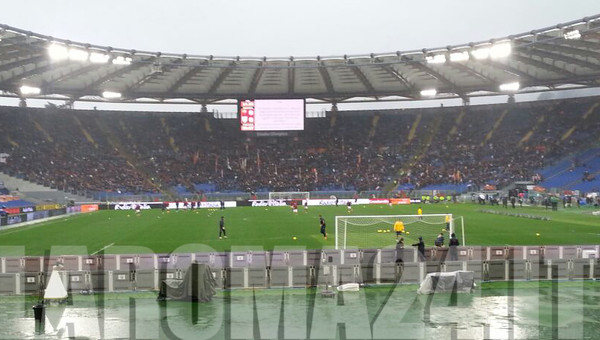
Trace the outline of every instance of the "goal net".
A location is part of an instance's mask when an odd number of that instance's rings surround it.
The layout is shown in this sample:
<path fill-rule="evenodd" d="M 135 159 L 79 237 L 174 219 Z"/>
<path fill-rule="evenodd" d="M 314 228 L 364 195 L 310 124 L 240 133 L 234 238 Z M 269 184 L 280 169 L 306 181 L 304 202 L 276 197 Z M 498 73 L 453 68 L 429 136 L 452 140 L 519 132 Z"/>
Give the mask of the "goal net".
<path fill-rule="evenodd" d="M 269 200 L 305 200 L 310 198 L 310 193 L 308 192 L 269 192 Z"/>
<path fill-rule="evenodd" d="M 423 240 L 426 246 L 433 246 L 439 233 L 442 233 L 444 237 L 444 245 L 447 246 L 451 233 L 455 232 L 452 214 L 425 214 L 421 215 L 394 215 L 372 216 L 336 216 L 335 221 L 335 245 L 336 249 L 356 248 L 366 249 L 371 248 L 381 248 L 392 246 L 396 243 L 396 233 L 394 230 L 394 223 L 401 220 L 406 230 L 400 236 L 404 238 L 405 245 L 417 243 L 419 237 L 423 237 Z"/>

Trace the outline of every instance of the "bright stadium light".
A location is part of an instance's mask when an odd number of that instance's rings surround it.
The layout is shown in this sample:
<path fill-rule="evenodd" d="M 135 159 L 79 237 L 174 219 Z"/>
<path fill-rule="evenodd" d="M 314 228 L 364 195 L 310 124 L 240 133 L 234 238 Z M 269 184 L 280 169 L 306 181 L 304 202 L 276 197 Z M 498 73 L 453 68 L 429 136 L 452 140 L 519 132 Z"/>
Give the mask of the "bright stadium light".
<path fill-rule="evenodd" d="M 520 83 L 518 82 L 512 82 L 510 83 L 505 83 L 500 85 L 499 88 L 502 91 L 507 92 L 511 92 L 518 91 L 520 88 Z"/>
<path fill-rule="evenodd" d="M 462 51 L 464 52 L 454 52 L 450 54 L 450 61 L 453 62 L 457 62 L 468 61 L 469 59 L 469 53 L 466 51 Z"/>
<path fill-rule="evenodd" d="M 127 65 L 131 64 L 132 59 L 133 58 L 129 57 L 118 56 L 112 60 L 112 63 L 116 65 Z"/>
<path fill-rule="evenodd" d="M 471 55 L 476 59 L 479 60 L 483 60 L 488 58 L 490 54 L 490 47 L 479 47 L 481 48 L 477 48 L 471 51 Z"/>
<path fill-rule="evenodd" d="M 47 49 L 50 57 L 53 60 L 65 60 L 69 58 L 69 51 L 67 47 L 59 44 L 54 43 L 50 45 L 49 45 Z"/>
<path fill-rule="evenodd" d="M 41 93 L 41 89 L 40 88 L 31 86 L 24 85 L 20 87 L 20 93 L 23 95 L 37 95 Z"/>
<path fill-rule="evenodd" d="M 95 63 L 107 63 L 110 57 L 109 55 L 101 53 L 93 52 L 92 52 L 89 57 L 90 62 Z"/>
<path fill-rule="evenodd" d="M 68 53 L 69 55 L 69 59 L 73 61 L 87 61 L 89 57 L 89 53 L 87 51 L 75 48 L 70 48 Z"/>
<path fill-rule="evenodd" d="M 564 36 L 565 39 L 570 40 L 577 40 L 581 38 L 581 34 L 579 30 L 570 30 L 572 31 L 565 32 L 563 36 Z"/>
<path fill-rule="evenodd" d="M 490 48 L 490 57 L 491 59 L 495 59 L 504 58 L 510 55 L 512 51 L 512 47 L 510 43 L 511 42 L 503 42 L 495 44 Z"/>
<path fill-rule="evenodd" d="M 107 99 L 116 99 L 121 98 L 122 94 L 118 92 L 108 91 L 104 91 L 102 94 L 103 97 Z"/>
<path fill-rule="evenodd" d="M 422 90 L 420 93 L 422 97 L 432 97 L 436 96 L 437 92 L 437 90 L 435 89 L 425 89 L 427 90 Z"/>
<path fill-rule="evenodd" d="M 446 58 L 445 54 L 439 54 L 435 55 L 432 55 L 426 56 L 426 59 L 427 63 L 432 64 L 441 64 L 446 62 Z"/>

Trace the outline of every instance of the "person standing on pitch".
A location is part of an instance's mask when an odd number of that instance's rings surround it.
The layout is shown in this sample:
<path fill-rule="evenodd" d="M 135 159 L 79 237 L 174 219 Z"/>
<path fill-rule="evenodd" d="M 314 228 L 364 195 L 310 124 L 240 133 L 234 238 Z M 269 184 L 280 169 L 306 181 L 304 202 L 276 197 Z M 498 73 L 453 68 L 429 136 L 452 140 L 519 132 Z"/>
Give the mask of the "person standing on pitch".
<path fill-rule="evenodd" d="M 425 247 L 422 236 L 419 236 L 419 242 L 411 245 L 413 246 L 417 246 L 418 254 L 419 261 L 424 261 L 426 260 L 425 253 Z"/>
<path fill-rule="evenodd" d="M 399 237 L 401 238 L 397 240 L 396 249 L 396 263 L 403 263 L 404 242 L 404 238 L 403 237 Z"/>
<path fill-rule="evenodd" d="M 455 234 L 456 233 L 452 233 L 449 242 L 449 249 L 450 261 L 456 261 L 458 260 L 457 247 L 458 247 L 460 243 Z"/>
<path fill-rule="evenodd" d="M 224 216 L 221 216 L 221 218 L 219 224 L 219 239 L 222 239 L 222 237 L 227 238 L 226 231 L 225 227 Z"/>
<path fill-rule="evenodd" d="M 319 214 L 320 232 L 324 237 L 325 240 L 327 240 L 326 225 L 326 223 L 324 219 L 321 214 Z"/>

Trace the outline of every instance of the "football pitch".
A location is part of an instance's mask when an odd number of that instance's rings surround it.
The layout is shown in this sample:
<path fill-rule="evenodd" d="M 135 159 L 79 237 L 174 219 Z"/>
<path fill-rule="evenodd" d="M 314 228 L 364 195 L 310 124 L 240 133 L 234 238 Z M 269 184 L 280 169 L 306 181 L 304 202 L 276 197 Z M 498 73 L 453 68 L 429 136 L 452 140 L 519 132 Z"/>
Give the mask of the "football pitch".
<path fill-rule="evenodd" d="M 133 211 L 112 211 L 104 210 L 91 213 L 67 216 L 61 219 L 0 231 L 0 256 L 12 256 L 25 255 L 40 256 L 50 253 L 54 256 L 59 248 L 62 255 L 79 255 L 90 254 L 195 252 L 263 250 L 314 249 L 335 248 L 335 216 L 390 215 L 414 215 L 419 206 L 355 205 L 350 214 L 344 206 L 311 206 L 307 213 L 302 209 L 295 215 L 289 207 L 242 207 L 219 210 L 210 209 L 170 211 L 166 212 L 156 209 L 143 211 L 138 217 Z M 540 207 L 506 208 L 466 203 L 462 204 L 421 204 L 425 214 L 452 214 L 456 220 L 461 216 L 464 220 L 466 245 L 474 246 L 507 245 L 569 245 L 600 244 L 600 216 L 591 215 L 592 208 L 573 208 L 554 211 Z M 396 239 L 394 232 L 378 233 L 375 228 L 358 236 L 367 239 L 365 246 L 372 248 L 393 247 Z M 319 232 L 319 213 L 326 219 L 328 236 L 326 241 Z M 228 239 L 218 239 L 220 216 L 224 217 Z M 416 242 L 419 235 L 418 231 L 404 236 L 406 245 Z M 432 246 L 435 234 L 423 236 L 427 247 Z M 457 235 L 463 245 L 462 234 L 457 228 Z M 407 231 L 412 231 L 409 224 Z"/>

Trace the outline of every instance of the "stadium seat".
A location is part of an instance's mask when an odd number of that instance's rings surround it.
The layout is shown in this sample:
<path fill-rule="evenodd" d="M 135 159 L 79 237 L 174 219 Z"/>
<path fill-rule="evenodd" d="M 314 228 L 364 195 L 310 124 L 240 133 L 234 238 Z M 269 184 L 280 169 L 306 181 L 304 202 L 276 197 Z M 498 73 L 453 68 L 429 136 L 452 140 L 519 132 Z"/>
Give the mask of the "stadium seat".
<path fill-rule="evenodd" d="M 234 268 L 244 268 L 248 267 L 249 261 L 249 254 L 246 252 L 233 252 L 230 254 L 231 258 L 231 267 Z"/>
<path fill-rule="evenodd" d="M 425 263 L 425 274 L 436 272 L 442 272 L 442 262 L 436 261 L 428 261 L 426 262 Z"/>
<path fill-rule="evenodd" d="M 107 273 L 103 270 L 95 270 L 90 272 L 90 280 L 91 288 L 96 291 L 106 291 L 108 288 L 108 277 Z"/>
<path fill-rule="evenodd" d="M 66 284 L 67 291 L 78 292 L 82 290 L 89 289 L 90 285 L 88 281 L 88 273 L 83 271 L 68 271 L 67 280 L 67 286 Z"/>
<path fill-rule="evenodd" d="M 533 261 L 529 261 L 529 278 L 532 280 L 545 280 L 549 278 L 548 268 L 547 261 L 540 259 L 541 260 Z"/>
<path fill-rule="evenodd" d="M 521 259 L 516 259 L 507 261 L 508 269 L 508 280 L 524 280 L 529 279 L 529 262 L 525 260 Z M 521 251 L 521 257 L 523 254 Z"/>
<path fill-rule="evenodd" d="M 252 268 L 259 268 L 264 270 L 267 266 L 268 260 L 268 253 L 264 251 L 254 251 L 250 252 L 248 256 L 249 256 L 248 266 Z"/>
<path fill-rule="evenodd" d="M 507 259 L 510 260 L 524 260 L 526 255 L 526 247 L 520 246 L 514 246 L 510 247 L 507 247 Z"/>
<path fill-rule="evenodd" d="M 539 260 L 544 258 L 544 247 L 536 246 L 526 246 L 525 249 L 525 256 L 527 260 L 534 261 L 539 261 Z"/>
<path fill-rule="evenodd" d="M 230 253 L 226 252 L 223 252 L 219 253 L 213 253 L 211 254 L 212 260 L 212 267 L 217 268 L 226 268 L 230 266 Z"/>
<path fill-rule="evenodd" d="M 153 269 L 138 269 L 135 273 L 135 288 L 142 290 L 154 290 L 159 288 L 159 284 L 157 274 L 158 276 L 158 271 Z"/>
<path fill-rule="evenodd" d="M 157 254 L 156 257 L 156 263 L 158 268 L 163 269 L 161 268 L 174 269 L 178 269 L 176 265 L 176 256 L 172 254 Z M 187 267 L 183 268 L 187 270 Z"/>
<path fill-rule="evenodd" d="M 600 251 L 599 246 L 595 245 L 583 245 L 581 246 L 580 247 L 580 252 L 581 252 L 579 257 L 584 258 L 596 258 L 600 257 Z"/>
<path fill-rule="evenodd" d="M 466 261 L 466 270 L 471 271 L 473 271 L 474 275 L 474 279 L 478 281 L 484 280 L 484 270 L 483 265 L 484 267 L 484 261 L 478 260 L 469 260 L 471 261 Z"/>
<path fill-rule="evenodd" d="M 304 266 L 292 266 L 292 280 L 291 285 L 294 287 L 305 287 L 309 286 L 314 285 L 314 281 L 311 272 L 311 268 Z"/>
<path fill-rule="evenodd" d="M 226 268 L 224 272 L 225 273 L 224 288 L 243 288 L 248 287 L 248 276 L 247 267 L 232 267 L 230 268 Z"/>
<path fill-rule="evenodd" d="M 19 292 L 27 294 L 34 294 L 40 292 L 40 285 L 43 286 L 45 285 L 44 276 L 41 272 L 37 271 L 38 272 L 25 272 L 20 275 L 20 287 Z"/>
<path fill-rule="evenodd" d="M 118 259 L 118 265 L 117 269 L 123 271 L 134 271 L 136 268 L 136 256 L 127 254 L 125 255 L 117 255 Z"/>
<path fill-rule="evenodd" d="M 502 260 L 493 260 L 485 262 L 484 281 L 504 281 L 508 279 L 506 269 L 507 269 L 508 261 Z"/>
<path fill-rule="evenodd" d="M 284 251 L 273 251 L 270 253 L 269 260 L 269 264 L 270 268 L 287 266 L 288 264 L 287 257 L 287 253 Z"/>
<path fill-rule="evenodd" d="M 346 264 L 342 265 L 337 265 L 337 280 L 336 284 L 355 283 L 360 282 L 359 271 L 359 266 L 350 264 Z"/>
<path fill-rule="evenodd" d="M 432 248 L 432 261 L 438 262 L 442 263 L 449 260 L 449 254 L 448 256 L 449 249 L 445 247 L 435 247 L 437 248 Z"/>
<path fill-rule="evenodd" d="M 360 255 L 361 255 L 358 249 L 346 249 L 342 251 L 343 257 L 341 262 L 345 265 L 359 265 L 360 261 Z"/>
<path fill-rule="evenodd" d="M 177 254 L 171 254 L 174 263 L 173 264 L 174 267 L 181 270 L 186 270 L 191 266 L 192 260 L 192 254 L 190 253 L 179 253 Z"/>
<path fill-rule="evenodd" d="M 375 275 L 376 283 L 388 283 L 397 282 L 399 273 L 398 265 L 395 263 L 382 263 L 376 265 L 375 270 Z M 408 266 L 413 266 L 417 264 L 405 264 Z"/>
<path fill-rule="evenodd" d="M 107 271 L 110 270 L 117 270 L 117 256 L 115 255 L 109 254 L 105 254 L 99 257 L 102 264 L 101 265 L 100 269 Z"/>
<path fill-rule="evenodd" d="M 472 252 L 469 250 L 472 248 L 459 246 L 458 248 L 457 246 L 457 255 L 458 261 L 466 261 L 471 260 Z M 447 262 L 449 259 L 448 257 Z"/>
<path fill-rule="evenodd" d="M 333 265 L 328 265 L 326 264 L 315 268 L 315 284 L 320 286 L 325 285 L 336 285 L 338 281 L 337 272 L 337 266 Z"/>
<path fill-rule="evenodd" d="M 486 259 L 489 261 L 494 260 L 503 260 L 507 258 L 507 254 L 508 252 L 506 247 L 500 247 L 494 246 L 492 247 L 488 247 L 487 250 L 487 255 Z"/>
<path fill-rule="evenodd" d="M 466 270 L 465 269 L 466 262 L 462 261 L 448 261 L 444 263 L 443 267 L 443 271 L 446 272 L 450 272 L 462 270 Z"/>
<path fill-rule="evenodd" d="M 7 273 L 18 273 L 23 271 L 22 262 L 22 258 L 14 257 L 8 257 L 4 258 L 1 259 L 4 263 L 4 272 Z"/>
<path fill-rule="evenodd" d="M 549 279 L 570 279 L 570 267 L 569 260 L 565 259 L 561 259 L 559 260 L 547 260 L 547 264 L 550 270 Z"/>
<path fill-rule="evenodd" d="M 399 265 L 399 282 L 404 283 L 417 283 L 421 282 L 423 274 L 422 267 L 423 263 L 407 263 Z"/>
<path fill-rule="evenodd" d="M 133 290 L 134 286 L 134 275 L 135 271 L 123 270 L 117 270 L 113 271 L 108 271 L 108 276 L 110 281 L 109 282 L 109 291 L 126 291 Z"/>
<path fill-rule="evenodd" d="M 327 250 L 323 250 L 323 256 L 324 260 L 323 264 L 334 265 L 340 265 L 342 262 L 342 252 L 341 250 L 329 249 L 325 249 Z"/>
<path fill-rule="evenodd" d="M 318 250 L 307 250 L 306 253 L 306 265 L 310 266 L 319 267 L 323 262 L 322 263 L 323 256 L 322 251 Z M 290 254 L 290 263 L 295 265 L 296 264 L 292 262 L 291 253 Z"/>
<path fill-rule="evenodd" d="M 23 258 L 24 264 L 24 271 L 29 273 L 36 272 L 41 272 L 43 271 L 42 266 L 42 257 L 36 257 L 25 257 Z"/>
<path fill-rule="evenodd" d="M 487 260 L 487 247 L 482 247 L 476 246 L 478 247 L 468 247 L 469 249 L 469 256 L 468 260 L 471 261 L 482 261 Z"/>
<path fill-rule="evenodd" d="M 288 255 L 289 265 L 294 266 L 307 266 L 308 264 L 307 258 L 308 254 L 304 251 L 294 250 L 290 250 L 292 251 L 288 251 Z M 317 254 L 319 255 L 318 260 L 312 261 L 316 263 L 314 263 L 310 265 L 319 265 L 320 263 L 320 252 Z"/>
<path fill-rule="evenodd" d="M 195 253 L 194 255 L 195 261 L 196 263 L 207 264 L 211 266 L 213 266 L 211 253 Z"/>
<path fill-rule="evenodd" d="M 12 295 L 17 294 L 17 275 L 13 273 L 9 274 L 0 274 L 0 294 L 7 295 Z"/>
<path fill-rule="evenodd" d="M 290 287 L 290 281 L 291 267 L 285 266 L 270 266 L 269 277 L 270 278 L 269 285 L 271 288 L 280 287 Z"/>
<path fill-rule="evenodd" d="M 594 262 L 593 273 L 593 278 L 597 280 L 600 279 L 600 262 L 597 258 Z"/>
<path fill-rule="evenodd" d="M 561 246 L 562 250 L 562 255 L 561 259 L 575 259 L 579 257 L 580 256 L 579 251 L 579 247 L 575 246 Z"/>
<path fill-rule="evenodd" d="M 147 254 L 139 254 L 138 257 L 137 270 L 152 270 L 157 269 L 158 266 L 157 261 L 157 257 L 163 256 L 165 255 Z"/>
<path fill-rule="evenodd" d="M 268 274 L 266 269 L 263 265 L 262 269 L 258 266 L 254 267 L 247 268 L 247 276 L 248 276 L 247 280 L 248 284 L 247 283 L 247 288 L 266 288 L 268 280 Z"/>
<path fill-rule="evenodd" d="M 549 245 L 543 247 L 544 250 L 543 259 L 552 259 L 550 260 L 557 259 L 561 259 L 562 246 Z"/>
<path fill-rule="evenodd" d="M 592 270 L 594 267 L 596 261 L 593 259 L 585 258 L 572 260 L 571 265 L 571 279 L 592 279 L 593 277 Z"/>
<path fill-rule="evenodd" d="M 381 249 L 381 257 L 380 263 L 395 263 L 396 261 L 396 252 L 395 248 L 385 248 Z M 407 250 L 409 249 L 405 249 L 405 253 Z"/>
<path fill-rule="evenodd" d="M 80 264 L 82 265 L 83 261 L 81 256 L 71 255 L 66 255 L 61 257 L 61 262 L 64 266 L 64 270 L 71 271 L 78 271 L 82 269 L 82 266 L 80 268 Z"/>

